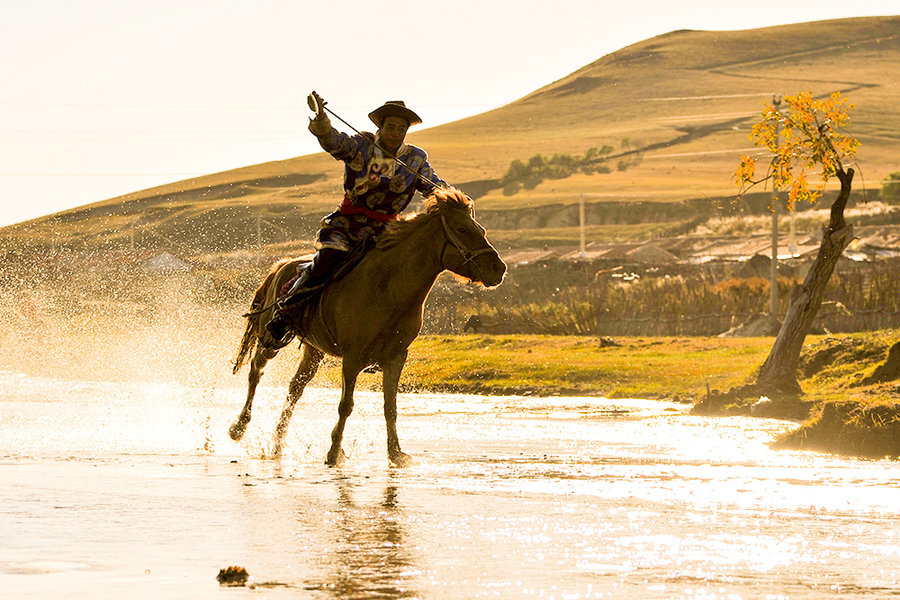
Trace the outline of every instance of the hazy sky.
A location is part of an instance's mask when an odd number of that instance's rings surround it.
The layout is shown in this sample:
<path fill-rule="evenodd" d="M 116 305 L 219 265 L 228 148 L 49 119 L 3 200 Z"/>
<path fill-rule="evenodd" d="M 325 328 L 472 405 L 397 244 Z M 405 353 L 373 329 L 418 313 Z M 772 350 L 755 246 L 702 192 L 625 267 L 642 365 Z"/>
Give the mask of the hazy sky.
<path fill-rule="evenodd" d="M 840 3 L 820 0 L 693 1 L 675 2 L 577 0 L 533 1 L 466 0 L 409 2 L 341 0 L 335 2 L 200 0 L 138 2 L 130 0 L 0 0 L 0 226 L 9 224 L 180 179 L 317 152 L 315 141 L 307 131 L 306 94 L 314 89 L 330 102 L 330 107 L 358 128 L 368 128 L 367 112 L 389 99 L 403 99 L 432 126 L 502 106 L 621 47 L 679 28 L 729 30 L 824 19 L 900 14 L 900 0 L 860 0 Z"/>

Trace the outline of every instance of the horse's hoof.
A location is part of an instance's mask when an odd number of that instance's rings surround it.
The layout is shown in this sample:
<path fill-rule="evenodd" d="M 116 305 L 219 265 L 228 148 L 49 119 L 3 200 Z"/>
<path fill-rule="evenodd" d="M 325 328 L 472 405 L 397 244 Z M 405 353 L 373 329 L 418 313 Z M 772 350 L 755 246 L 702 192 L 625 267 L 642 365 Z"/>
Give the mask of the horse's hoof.
<path fill-rule="evenodd" d="M 229 428 L 229 434 L 232 440 L 237 441 L 241 440 L 245 432 L 246 424 L 238 422 L 236 422 Z"/>
<path fill-rule="evenodd" d="M 330 467 L 340 467 L 346 462 L 347 458 L 346 454 L 344 453 L 343 449 L 339 449 L 337 453 L 330 451 L 326 457 L 325 464 Z"/>
<path fill-rule="evenodd" d="M 389 456 L 389 460 L 392 466 L 403 468 L 411 466 L 414 462 L 413 458 L 409 455 L 401 451 L 397 451 Z"/>
<path fill-rule="evenodd" d="M 276 443 L 269 453 L 268 458 L 273 459 L 280 459 L 282 456 L 283 448 L 281 443 Z"/>

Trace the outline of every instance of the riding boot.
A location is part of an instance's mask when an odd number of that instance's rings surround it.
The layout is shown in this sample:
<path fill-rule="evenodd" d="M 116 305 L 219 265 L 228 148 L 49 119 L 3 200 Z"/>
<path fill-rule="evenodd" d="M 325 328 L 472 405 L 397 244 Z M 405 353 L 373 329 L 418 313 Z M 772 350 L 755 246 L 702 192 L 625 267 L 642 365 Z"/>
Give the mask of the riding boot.
<path fill-rule="evenodd" d="M 329 248 L 323 248 L 317 252 L 309 266 L 301 272 L 298 278 L 285 297 L 278 304 L 271 319 L 265 326 L 272 338 L 283 345 L 290 339 L 290 320 L 287 314 L 291 306 L 301 300 L 304 295 L 298 292 L 318 286 L 325 283 L 335 267 L 346 257 L 347 252 Z"/>
<path fill-rule="evenodd" d="M 279 308 L 283 309 L 299 300 L 303 296 L 297 292 L 312 289 L 326 284 L 337 267 L 346 257 L 346 252 L 329 248 L 323 248 L 317 252 L 309 265 L 301 271 L 297 279 L 285 296 L 279 303 Z"/>

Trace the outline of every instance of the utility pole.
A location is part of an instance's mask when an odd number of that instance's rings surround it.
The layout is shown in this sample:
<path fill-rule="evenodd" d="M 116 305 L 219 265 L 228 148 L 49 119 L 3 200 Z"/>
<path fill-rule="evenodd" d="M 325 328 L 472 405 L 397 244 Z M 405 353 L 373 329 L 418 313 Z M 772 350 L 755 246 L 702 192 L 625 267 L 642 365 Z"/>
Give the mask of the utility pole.
<path fill-rule="evenodd" d="M 797 247 L 795 239 L 795 214 L 796 210 L 790 210 L 790 219 L 789 240 L 788 244 L 790 257 L 793 258 L 797 256 Z"/>
<path fill-rule="evenodd" d="M 580 240 L 580 256 L 584 257 L 586 253 L 586 245 L 585 222 L 585 201 L 584 194 L 581 192 L 579 203 Z"/>
<path fill-rule="evenodd" d="M 770 269 L 770 317 L 773 319 L 777 318 L 778 308 L 778 292 L 777 288 L 778 278 L 778 209 L 779 192 L 777 184 L 773 184 L 772 221 L 771 244 L 772 247 Z M 772 103 L 777 112 L 782 101 L 782 96 L 773 96 Z M 780 114 L 775 125 L 775 137 L 777 142 L 780 130 Z"/>
<path fill-rule="evenodd" d="M 256 218 L 257 240 L 256 244 L 257 248 L 257 253 L 258 257 L 261 257 L 262 251 L 262 242 L 261 227 L 262 217 L 258 214 Z"/>

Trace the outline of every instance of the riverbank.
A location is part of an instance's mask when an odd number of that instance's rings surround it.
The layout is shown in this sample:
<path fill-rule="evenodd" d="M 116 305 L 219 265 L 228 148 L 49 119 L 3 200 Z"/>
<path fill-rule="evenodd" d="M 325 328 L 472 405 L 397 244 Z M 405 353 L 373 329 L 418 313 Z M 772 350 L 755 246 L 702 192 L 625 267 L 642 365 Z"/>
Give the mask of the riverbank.
<path fill-rule="evenodd" d="M 747 382 L 769 353 L 772 338 L 595 338 L 552 336 L 507 336 L 469 335 L 465 336 L 424 336 L 413 344 L 403 379 L 407 390 L 488 394 L 602 396 L 612 398 L 634 397 L 672 400 L 696 405 L 709 396 Z M 872 380 L 877 368 L 885 363 L 889 348 L 898 341 L 900 331 L 888 330 L 861 334 L 810 336 L 804 349 L 798 379 L 805 394 L 800 398 L 773 403 L 759 398 L 748 398 L 725 405 L 705 406 L 697 414 L 777 416 L 803 422 L 799 429 L 778 439 L 776 444 L 783 448 L 808 449 L 869 457 L 900 456 L 900 379 Z"/>
<path fill-rule="evenodd" d="M 497 395 L 548 396 L 581 396 L 670 400 L 691 404 L 696 415 L 699 403 L 748 382 L 771 348 L 773 338 L 659 337 L 613 337 L 472 334 L 468 335 L 423 335 L 413 343 L 401 381 L 404 391 L 449 392 Z M 246 385 L 246 368 L 237 376 L 232 375 L 228 359 L 233 356 L 244 325 L 238 307 L 219 308 L 174 301 L 151 311 L 139 311 L 136 304 L 91 305 L 91 310 L 53 310 L 38 305 L 30 312 L 0 314 L 0 369 L 50 379 L 75 373 L 81 379 L 106 382 L 174 383 L 213 391 L 224 385 Z M 871 457 L 900 456 L 900 379 L 897 375 L 873 382 L 891 347 L 900 341 L 900 330 L 883 330 L 869 333 L 808 336 L 798 377 L 805 396 L 789 403 L 760 403 L 757 397 L 702 406 L 703 414 L 771 416 L 803 423 L 801 427 L 778 443 L 791 447 Z M 297 344 L 290 344 L 267 367 L 263 385 L 285 390 L 300 360 Z M 327 358 L 312 385 L 340 389 L 339 362 Z M 381 376 L 367 373 L 360 378 L 359 388 L 380 389 Z M 180 306 L 175 312 L 165 306 Z"/>

